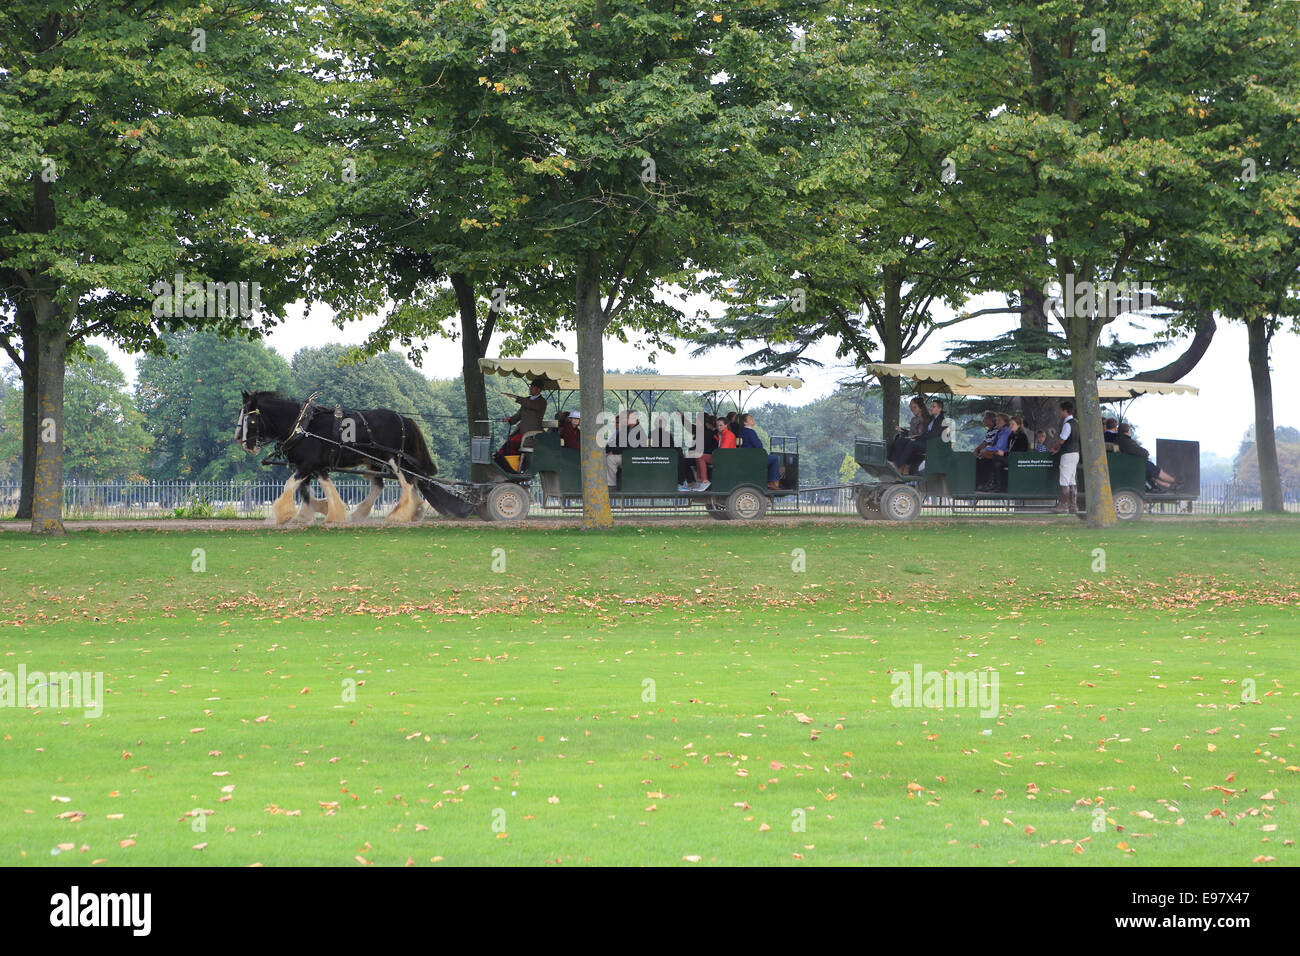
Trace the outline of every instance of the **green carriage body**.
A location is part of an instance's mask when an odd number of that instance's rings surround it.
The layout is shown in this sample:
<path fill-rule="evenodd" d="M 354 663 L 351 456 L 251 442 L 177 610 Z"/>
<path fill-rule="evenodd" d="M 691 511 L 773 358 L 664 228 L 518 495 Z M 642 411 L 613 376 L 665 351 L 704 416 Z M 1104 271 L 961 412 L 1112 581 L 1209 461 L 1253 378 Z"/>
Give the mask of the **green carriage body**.
<path fill-rule="evenodd" d="M 609 489 L 613 510 L 633 508 L 679 510 L 703 505 L 711 516 L 721 518 L 760 518 L 774 499 L 798 495 L 799 457 L 797 439 L 771 435 L 772 449 L 717 449 L 712 456 L 707 490 L 681 490 L 678 482 L 685 471 L 694 480 L 697 465 L 678 447 L 623 448 L 615 485 Z M 492 459 L 491 450 L 496 443 L 490 433 L 491 423 L 487 423 L 489 435 L 475 437 L 472 461 L 488 467 L 495 481 L 523 484 L 535 477 L 541 486 L 541 508 L 575 510 L 583 506 L 580 450 L 563 447 L 559 431 L 551 430 L 530 434 L 522 444 L 521 471 L 505 471 Z M 605 380 L 606 390 L 640 398 L 651 414 L 654 395 L 672 391 L 714 394 L 758 388 L 798 388 L 800 379 L 775 376 L 659 376 L 607 374 Z M 577 392 L 580 383 L 571 363 L 563 359 L 480 359 L 484 372 L 544 382 L 543 388 L 559 392 Z M 767 479 L 769 453 L 776 454 L 780 465 L 779 488 L 769 488 Z"/>
<path fill-rule="evenodd" d="M 784 471 L 781 490 L 767 490 L 767 452 L 759 449 L 718 449 L 713 455 L 709 490 L 702 492 L 678 491 L 678 474 L 683 452 L 676 447 L 624 449 L 618 485 L 611 490 L 611 496 L 642 504 L 658 499 L 677 499 L 687 502 L 724 497 L 743 486 L 763 489 L 772 497 L 798 494 L 798 452 L 779 452 Z M 562 447 L 558 433 L 546 432 L 533 436 L 527 473 L 539 477 L 544 498 L 562 500 L 582 498 L 582 485 L 579 449 Z"/>
<path fill-rule="evenodd" d="M 1013 452 L 1008 457 L 1007 486 L 1006 491 L 984 491 L 977 488 L 975 456 L 970 452 L 958 451 L 940 437 L 927 440 L 924 470 L 914 475 L 901 475 L 887 459 L 887 444 L 882 441 L 860 438 L 855 441 L 855 461 L 881 485 L 908 484 L 915 487 L 919 504 L 920 496 L 971 502 L 988 501 L 1005 501 L 1021 503 L 1027 506 L 1057 501 L 1060 493 L 1057 457 L 1047 452 Z M 1187 490 L 1178 494 L 1161 494 L 1147 491 L 1145 458 L 1108 449 L 1106 457 L 1113 496 L 1126 494 L 1143 503 L 1190 501 L 1199 496 L 1199 470 L 1193 471 Z M 1196 442 L 1174 442 L 1161 439 L 1161 445 L 1180 446 L 1179 452 L 1194 462 L 1200 448 Z M 1081 495 L 1086 492 L 1081 470 L 1077 476 Z M 869 510 L 859 507 L 864 516 L 871 516 Z M 1137 517 L 1137 513 L 1124 513 L 1125 518 Z M 876 495 L 878 489 L 866 492 Z"/>
<path fill-rule="evenodd" d="M 1012 452 L 1007 458 L 1006 489 L 997 491 L 979 490 L 976 478 L 976 457 L 970 452 L 957 451 L 942 437 L 928 439 L 922 472 L 903 476 L 888 460 L 886 442 L 859 438 L 855 445 L 855 461 L 876 480 L 857 489 L 858 511 L 864 518 L 891 517 L 906 521 L 919 512 L 924 497 L 977 506 L 981 501 L 1008 502 L 1019 511 L 1045 511 L 1045 503 L 1060 501 L 1057 457 L 1041 452 Z M 1157 440 L 1157 459 L 1163 467 L 1175 460 L 1179 482 L 1173 493 L 1147 491 L 1146 459 L 1108 446 L 1106 458 L 1117 517 L 1127 521 L 1139 517 L 1144 507 L 1156 503 L 1187 503 L 1199 497 L 1199 445 L 1195 441 Z M 867 366 L 872 375 L 911 379 L 918 393 L 969 397 L 1040 398 L 1065 399 L 1074 397 L 1074 386 L 1071 380 L 978 378 L 968 375 L 963 367 L 950 364 L 908 364 L 874 363 Z M 1097 396 L 1104 402 L 1127 401 L 1145 394 L 1197 394 L 1194 387 L 1172 383 L 1131 380 L 1097 380 Z M 1082 470 L 1075 476 L 1081 502 L 1086 491 Z M 892 501 L 900 507 L 894 509 L 881 506 Z"/>

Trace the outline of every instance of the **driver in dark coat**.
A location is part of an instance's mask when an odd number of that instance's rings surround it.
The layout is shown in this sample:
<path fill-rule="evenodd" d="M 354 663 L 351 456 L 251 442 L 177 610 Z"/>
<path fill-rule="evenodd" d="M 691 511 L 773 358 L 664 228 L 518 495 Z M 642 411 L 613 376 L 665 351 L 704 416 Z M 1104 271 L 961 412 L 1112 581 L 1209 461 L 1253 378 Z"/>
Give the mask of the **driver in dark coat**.
<path fill-rule="evenodd" d="M 506 459 L 506 455 L 519 455 L 523 439 L 526 435 L 543 430 L 543 421 L 548 403 L 542 395 L 542 386 L 538 380 L 534 380 L 530 383 L 528 396 L 507 393 L 507 397 L 514 399 L 521 406 L 514 415 L 502 419 L 515 427 L 494 457 L 497 464 L 507 471 L 516 471 Z"/>

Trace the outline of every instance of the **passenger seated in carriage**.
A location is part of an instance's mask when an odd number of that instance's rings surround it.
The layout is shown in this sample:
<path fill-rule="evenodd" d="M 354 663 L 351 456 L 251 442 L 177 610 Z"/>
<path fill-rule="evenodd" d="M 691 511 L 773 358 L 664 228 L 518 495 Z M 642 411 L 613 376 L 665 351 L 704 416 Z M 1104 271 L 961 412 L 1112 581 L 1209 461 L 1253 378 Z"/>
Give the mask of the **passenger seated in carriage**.
<path fill-rule="evenodd" d="M 605 462 L 608 487 L 613 488 L 617 487 L 619 472 L 622 466 L 624 449 L 647 447 L 647 437 L 639 422 L 639 417 L 636 411 L 629 410 L 619 414 L 615 420 L 615 427 L 611 442 L 605 446 L 606 458 Z"/>
<path fill-rule="evenodd" d="M 889 451 L 889 459 L 902 474 L 906 474 L 924 459 L 925 450 L 924 441 L 929 419 L 921 399 L 917 396 L 908 404 L 913 416 L 906 431 L 901 425 Z"/>
<path fill-rule="evenodd" d="M 1011 415 L 997 414 L 998 423 L 1005 426 L 999 433 L 999 438 L 994 447 L 994 475 L 993 490 L 1004 492 L 1008 490 L 1010 455 L 1015 452 L 1025 452 L 1029 450 L 1028 438 L 1023 426 L 1023 418 L 1019 415 Z M 1005 436 L 1005 447 L 1002 446 Z"/>
<path fill-rule="evenodd" d="M 1150 452 L 1133 439 L 1131 433 L 1131 425 L 1127 422 L 1118 424 L 1116 440 L 1120 452 L 1144 458 L 1148 490 L 1160 492 L 1178 491 L 1180 482 L 1173 476 L 1161 469 L 1150 457 Z"/>
<path fill-rule="evenodd" d="M 756 423 L 753 414 L 745 414 L 741 420 L 742 426 L 737 446 L 745 448 L 756 448 L 761 451 L 766 450 L 760 437 L 754 427 Z M 767 486 L 769 490 L 780 490 L 780 459 L 776 454 L 768 453 L 767 458 Z"/>
<path fill-rule="evenodd" d="M 929 417 L 923 437 L 923 442 L 927 442 L 931 439 L 937 438 L 942 439 L 946 420 L 944 414 L 944 402 L 937 398 L 932 398 L 929 404 Z"/>
<path fill-rule="evenodd" d="M 711 451 L 717 444 L 706 421 L 712 416 L 707 416 L 703 435 L 696 435 L 686 415 L 680 411 L 673 411 L 668 417 L 666 424 L 660 431 L 659 447 L 677 447 L 681 452 L 678 462 L 678 490 L 684 492 L 698 492 L 706 490 L 710 485 L 708 469 L 712 461 Z M 700 454 L 692 456 L 687 452 L 699 450 Z"/>
<path fill-rule="evenodd" d="M 1111 444 L 1116 444 L 1118 437 L 1118 420 L 1112 417 L 1109 417 L 1104 420 L 1104 426 L 1103 437 L 1105 442 Z"/>
<path fill-rule="evenodd" d="M 705 413 L 703 417 L 703 436 L 697 436 L 697 440 L 701 442 L 703 451 L 698 460 L 697 480 L 694 486 L 687 490 L 700 491 L 707 490 L 711 483 L 709 477 L 713 461 L 713 454 L 720 446 L 719 434 L 721 426 L 718 418 L 711 414 Z"/>
<path fill-rule="evenodd" d="M 716 434 L 719 449 L 733 449 L 737 447 L 737 429 L 732 427 L 733 422 L 728 418 L 715 418 Z"/>
<path fill-rule="evenodd" d="M 986 430 L 984 437 L 974 451 L 976 485 L 978 490 L 990 490 L 993 470 L 994 449 L 1000 431 L 996 413 L 990 410 L 983 414 L 982 423 Z"/>
<path fill-rule="evenodd" d="M 1008 471 L 1008 459 L 1013 431 L 1011 427 L 1010 416 L 1005 413 L 995 413 L 996 432 L 991 450 L 988 482 L 980 490 L 991 491 L 1006 491 Z"/>
<path fill-rule="evenodd" d="M 581 439 L 579 428 L 580 417 L 578 412 L 561 411 L 557 417 L 557 430 L 560 436 L 561 446 L 565 448 L 572 448 L 576 449 L 580 447 Z"/>

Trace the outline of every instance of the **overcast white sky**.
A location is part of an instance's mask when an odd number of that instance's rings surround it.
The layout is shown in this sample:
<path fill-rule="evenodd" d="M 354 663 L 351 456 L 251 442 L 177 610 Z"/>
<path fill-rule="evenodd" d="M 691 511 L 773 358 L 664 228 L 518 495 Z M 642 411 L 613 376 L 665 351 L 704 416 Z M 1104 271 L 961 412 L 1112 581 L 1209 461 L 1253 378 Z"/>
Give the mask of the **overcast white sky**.
<path fill-rule="evenodd" d="M 1130 403 L 1125 416 L 1134 422 L 1142 443 L 1153 450 L 1156 437 L 1199 440 L 1203 451 L 1233 456 L 1246 429 L 1254 422 L 1245 330 L 1240 324 L 1221 321 L 1209 352 L 1183 382 L 1200 388 L 1199 396 L 1149 396 Z M 331 324 L 332 311 L 320 306 L 307 313 L 301 308 L 267 338 L 268 344 L 289 360 L 301 348 L 335 342 L 359 345 L 378 324 L 378 319 L 348 324 L 342 331 Z M 1292 370 L 1300 367 L 1300 335 L 1280 335 L 1274 340 L 1272 354 L 1275 423 L 1300 428 L 1300 376 L 1292 377 Z M 992 338 L 1011 330 L 1016 324 L 1014 317 L 989 315 L 937 332 L 909 362 L 942 362 L 948 344 L 955 340 Z M 796 372 L 806 383 L 798 392 L 782 392 L 783 399 L 796 406 L 831 393 L 842 378 L 852 375 L 854 370 L 835 361 L 833 343 L 821 343 L 810 351 L 826 365 Z M 690 346 L 682 343 L 675 354 L 660 353 L 653 365 L 660 373 L 734 373 L 744 350 L 718 349 L 699 359 L 690 358 Z M 458 343 L 434 338 L 421 371 L 431 378 L 454 378 L 460 373 L 460 353 Z M 608 340 L 605 346 L 606 368 L 623 370 L 648 363 L 645 349 Z M 1139 363 L 1138 369 L 1159 367 L 1181 351 L 1187 341 L 1184 337 Z M 576 359 L 575 337 L 571 332 L 560 335 L 567 352 L 539 346 L 530 355 Z M 1122 337 L 1140 341 L 1149 339 L 1157 324 L 1149 321 L 1147 332 L 1133 330 L 1121 321 L 1115 325 Z M 100 341 L 133 381 L 134 358 Z M 988 296 L 968 303 L 971 310 L 1000 304 L 999 297 Z M 936 320 L 951 317 L 936 311 Z"/>

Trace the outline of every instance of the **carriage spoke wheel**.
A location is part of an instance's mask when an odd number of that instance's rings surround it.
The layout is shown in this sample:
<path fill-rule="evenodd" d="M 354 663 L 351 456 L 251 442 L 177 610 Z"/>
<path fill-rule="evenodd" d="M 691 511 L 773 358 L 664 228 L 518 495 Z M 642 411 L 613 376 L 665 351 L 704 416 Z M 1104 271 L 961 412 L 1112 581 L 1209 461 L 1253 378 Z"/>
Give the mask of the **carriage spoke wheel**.
<path fill-rule="evenodd" d="M 762 518 L 766 513 L 768 501 L 767 496 L 754 487 L 743 487 L 735 490 L 728 496 L 726 506 L 727 517 L 733 520 L 754 520 Z"/>
<path fill-rule="evenodd" d="M 918 492 L 909 485 L 899 484 L 889 488 L 881 495 L 880 504 L 881 513 L 890 520 L 898 522 L 912 521 L 920 512 L 920 497 Z"/>
<path fill-rule="evenodd" d="M 856 505 L 859 515 L 865 520 L 879 520 L 883 517 L 880 508 L 880 500 L 878 496 L 868 491 L 864 490 L 857 495 Z"/>
<path fill-rule="evenodd" d="M 1142 516 L 1143 500 L 1137 492 L 1130 490 L 1122 490 L 1115 493 L 1113 499 L 1116 516 L 1119 521 L 1133 521 L 1138 519 Z"/>
<path fill-rule="evenodd" d="M 496 486 L 490 491 L 483 506 L 487 519 L 494 521 L 516 521 L 525 519 L 529 512 L 531 501 L 527 491 L 516 484 L 504 483 Z"/>

